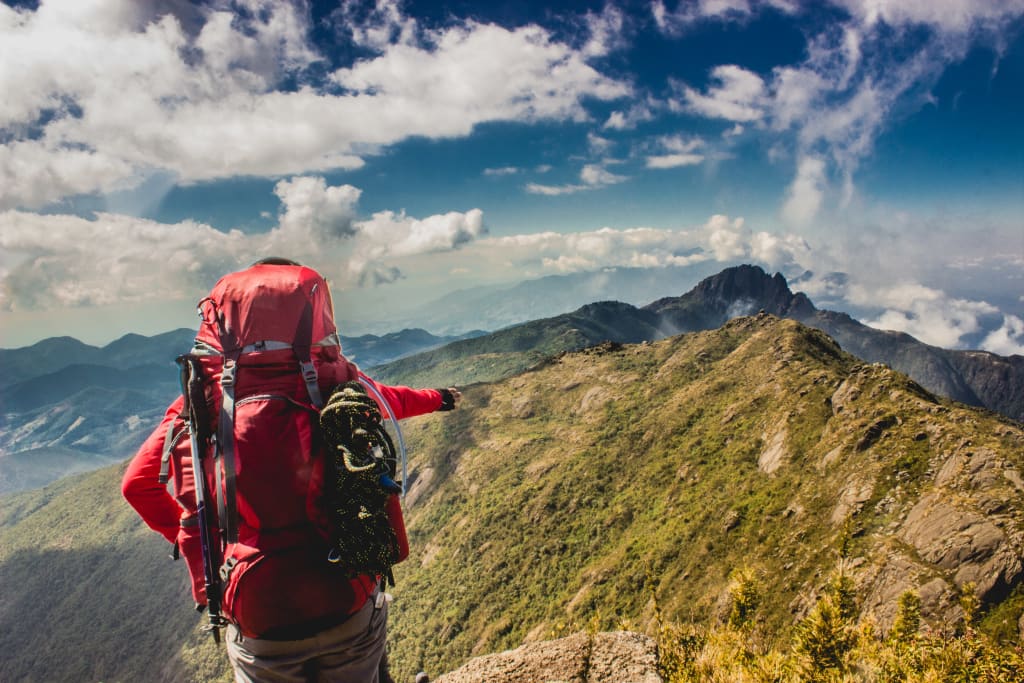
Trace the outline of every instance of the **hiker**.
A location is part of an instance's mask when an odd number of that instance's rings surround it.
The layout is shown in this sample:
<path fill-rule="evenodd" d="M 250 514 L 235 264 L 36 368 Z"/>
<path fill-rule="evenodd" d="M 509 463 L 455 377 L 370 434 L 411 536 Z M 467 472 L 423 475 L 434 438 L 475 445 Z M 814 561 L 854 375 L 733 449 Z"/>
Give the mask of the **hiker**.
<path fill-rule="evenodd" d="M 456 388 L 418 389 L 378 384 L 342 355 L 327 284 L 315 270 L 274 257 L 222 278 L 199 306 L 201 322 L 192 351 L 180 358 L 183 392 L 129 464 L 122 481 L 122 494 L 147 525 L 173 544 L 173 557 L 185 556 L 197 610 L 207 610 L 215 640 L 224 626 L 229 659 L 239 683 L 271 681 L 350 681 L 354 683 L 389 683 L 385 654 L 387 603 L 384 588 L 391 565 L 409 553 L 397 490 L 395 463 L 383 464 L 379 481 L 391 487 L 379 495 L 380 510 L 367 501 L 359 516 L 384 518 L 372 531 L 387 539 L 389 551 L 383 565 L 354 564 L 336 554 L 350 537 L 338 538 L 340 505 L 328 489 L 346 474 L 335 472 L 339 456 L 328 451 L 333 442 L 320 427 L 320 408 L 356 403 L 356 418 L 398 419 L 456 408 L 462 396 Z M 382 449 L 376 446 L 370 457 L 379 458 Z"/>

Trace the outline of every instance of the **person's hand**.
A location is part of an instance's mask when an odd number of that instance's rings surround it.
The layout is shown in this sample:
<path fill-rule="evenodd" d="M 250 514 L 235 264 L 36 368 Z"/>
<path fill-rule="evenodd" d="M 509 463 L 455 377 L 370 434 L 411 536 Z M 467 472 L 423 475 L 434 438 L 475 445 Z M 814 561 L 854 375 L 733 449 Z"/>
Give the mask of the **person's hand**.
<path fill-rule="evenodd" d="M 462 398 L 461 392 L 457 389 L 453 387 L 438 389 L 442 397 L 442 403 L 438 410 L 443 411 L 453 410 L 460 402 Z"/>

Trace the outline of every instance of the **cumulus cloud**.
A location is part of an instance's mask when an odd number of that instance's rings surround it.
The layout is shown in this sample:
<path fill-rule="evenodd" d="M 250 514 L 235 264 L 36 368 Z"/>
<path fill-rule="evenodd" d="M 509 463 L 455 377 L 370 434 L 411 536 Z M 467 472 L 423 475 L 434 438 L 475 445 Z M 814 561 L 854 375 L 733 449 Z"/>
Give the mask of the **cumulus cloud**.
<path fill-rule="evenodd" d="M 755 73 L 737 65 L 722 65 L 714 68 L 711 73 L 712 84 L 702 93 L 688 86 L 682 86 L 684 101 L 683 107 L 689 111 L 711 118 L 719 118 L 735 122 L 748 122 L 760 120 L 764 115 L 766 89 L 763 79 Z"/>
<path fill-rule="evenodd" d="M 744 218 L 737 218 L 730 221 L 727 216 L 714 215 L 705 226 L 708 244 L 716 260 L 725 262 L 744 258 L 749 252 L 750 231 L 745 227 Z"/>
<path fill-rule="evenodd" d="M 363 125 L 374 120 L 368 113 L 378 118 L 364 138 L 372 142 L 390 142 L 414 134 L 438 136 L 465 135 L 479 122 L 497 120 L 535 121 L 549 118 L 582 120 L 586 115 L 580 99 L 587 97 L 611 100 L 626 96 L 631 90 L 624 84 L 601 75 L 585 62 L 584 56 L 564 44 L 555 42 L 546 30 L 534 24 L 512 30 L 494 25 L 470 22 L 431 33 L 426 46 L 394 45 L 380 56 L 334 72 L 333 80 L 351 94 L 353 107 Z"/>
<path fill-rule="evenodd" d="M 228 12 L 163 2 L 43 0 L 37 10 L 0 7 L 0 141 L 0 208 L 38 207 L 75 194 L 104 193 L 136 185 L 154 171 L 170 172 L 184 183 L 242 175 L 281 176 L 360 167 L 366 154 L 414 135 L 435 138 L 467 135 L 480 122 L 585 118 L 584 98 L 614 100 L 631 92 L 628 85 L 600 74 L 587 63 L 588 53 L 555 40 L 545 29 L 535 25 L 514 29 L 468 22 L 426 32 L 404 17 L 396 3 L 378 3 L 362 25 L 347 23 L 356 41 L 374 53 L 322 79 L 322 59 L 310 42 L 308 18 L 300 3 L 243 0 L 244 12 Z"/>
<path fill-rule="evenodd" d="M 46 215 L 14 210 L 0 213 L 0 251 L 5 255 L 0 267 L 0 310 L 22 311 L 196 298 L 220 276 L 270 254 L 287 256 L 321 269 L 348 284 L 369 285 L 391 282 L 403 275 L 395 260 L 456 250 L 487 233 L 481 209 L 416 218 L 384 211 L 362 220 L 356 211 L 360 190 L 350 185 L 330 186 L 320 177 L 301 177 L 280 181 L 274 189 L 282 204 L 278 225 L 268 232 L 249 235 L 235 229 L 226 233 L 194 221 L 170 224 L 103 212 L 90 219 L 66 215 Z"/>
<path fill-rule="evenodd" d="M 873 295 L 876 305 L 888 306 L 876 319 L 866 320 L 866 324 L 877 328 L 905 332 L 918 339 L 940 347 L 953 348 L 960 344 L 962 338 L 980 331 L 980 316 L 998 314 L 998 309 L 984 302 L 972 301 L 947 296 L 944 292 L 915 283 L 889 288 L 874 288 L 868 291 Z"/>
<path fill-rule="evenodd" d="M 328 187 L 323 177 L 298 177 L 292 179 L 279 181 L 273 190 L 280 199 L 284 208 L 279 220 L 280 237 L 288 240 L 299 239 L 330 240 L 355 235 L 356 205 L 361 194 L 360 190 L 350 185 Z"/>
<path fill-rule="evenodd" d="M 987 335 L 981 344 L 981 348 L 997 354 L 1006 356 L 1013 355 L 1024 355 L 1024 320 L 1014 315 L 1005 315 L 1001 326 Z"/>
<path fill-rule="evenodd" d="M 600 57 L 627 46 L 626 25 L 626 17 L 622 10 L 608 2 L 600 13 L 589 11 L 584 15 L 583 21 L 589 33 L 588 39 L 582 49 L 583 54 L 592 57 Z"/>
<path fill-rule="evenodd" d="M 165 299 L 195 298 L 202 288 L 211 286 L 217 276 L 264 255 L 258 245 L 238 231 L 224 233 L 204 224 L 188 221 L 170 225 L 113 214 L 99 214 L 92 221 L 75 216 L 47 216 L 17 211 L 0 212 L 0 247 L 12 261 L 0 277 L 0 309 L 10 311 L 103 305 Z"/>
<path fill-rule="evenodd" d="M 382 53 L 392 44 L 413 44 L 419 32 L 418 22 L 413 18 L 405 16 L 402 12 L 400 3 L 394 0 L 378 0 L 370 4 L 356 0 L 341 0 L 338 8 L 331 15 L 336 31 L 346 36 L 356 45 Z"/>

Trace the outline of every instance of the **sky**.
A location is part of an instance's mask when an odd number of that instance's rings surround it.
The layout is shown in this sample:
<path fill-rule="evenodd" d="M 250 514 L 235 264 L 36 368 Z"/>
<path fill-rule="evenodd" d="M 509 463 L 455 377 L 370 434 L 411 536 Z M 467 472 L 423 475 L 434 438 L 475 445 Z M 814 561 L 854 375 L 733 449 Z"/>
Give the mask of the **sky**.
<path fill-rule="evenodd" d="M 614 268 L 670 268 L 752 263 L 783 274 L 820 307 L 846 311 L 875 327 L 898 330 L 945 348 L 979 348 L 1006 355 L 1024 352 L 1024 0 L 609 0 L 605 2 L 461 2 L 209 0 L 7 0 L 0 9 L 0 346 L 8 349 L 60 334 L 102 345 L 128 332 L 147 334 L 196 325 L 195 304 L 220 276 L 272 253 L 318 268 L 330 280 L 343 335 L 374 331 L 374 321 L 422 309 L 448 292 Z"/>

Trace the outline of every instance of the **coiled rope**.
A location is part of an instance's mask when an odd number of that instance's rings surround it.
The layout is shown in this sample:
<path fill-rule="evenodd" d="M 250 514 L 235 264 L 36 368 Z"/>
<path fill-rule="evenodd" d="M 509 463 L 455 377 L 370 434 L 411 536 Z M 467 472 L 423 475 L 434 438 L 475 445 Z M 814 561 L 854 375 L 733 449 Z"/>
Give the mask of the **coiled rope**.
<path fill-rule="evenodd" d="M 328 455 L 325 471 L 325 495 L 331 527 L 330 532 L 331 550 L 327 560 L 346 569 L 350 575 L 369 573 L 386 574 L 399 555 L 397 536 L 386 514 L 387 496 L 401 492 L 401 486 L 393 480 L 397 460 L 394 444 L 384 427 L 379 407 L 358 382 L 349 382 L 336 388 L 319 416 Z"/>

